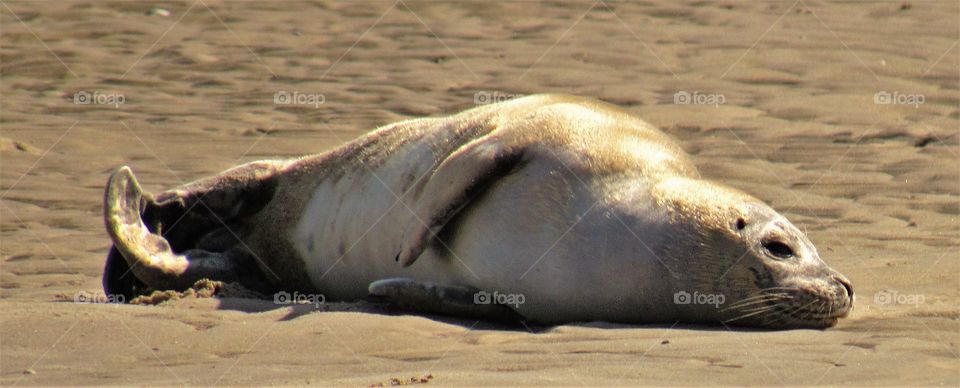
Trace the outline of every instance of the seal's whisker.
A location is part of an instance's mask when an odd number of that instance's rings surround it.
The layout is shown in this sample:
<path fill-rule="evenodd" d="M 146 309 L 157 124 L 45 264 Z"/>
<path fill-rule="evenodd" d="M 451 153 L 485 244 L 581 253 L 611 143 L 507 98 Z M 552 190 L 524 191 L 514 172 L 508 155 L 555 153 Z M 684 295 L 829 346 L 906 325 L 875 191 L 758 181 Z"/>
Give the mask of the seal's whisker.
<path fill-rule="evenodd" d="M 774 313 L 781 313 L 790 310 L 789 299 L 775 302 L 775 303 L 762 306 L 744 312 L 744 314 L 723 322 L 735 321 L 761 314 Z"/>
<path fill-rule="evenodd" d="M 787 301 L 792 298 L 786 297 L 781 297 L 777 298 L 770 298 L 753 301 L 751 302 L 728 307 L 719 311 L 742 310 L 749 308 L 753 308 L 759 306 L 763 306 L 770 305 L 771 302 L 780 303 Z"/>
<path fill-rule="evenodd" d="M 810 311 L 806 308 L 818 302 L 818 300 L 814 300 L 806 304 L 793 308 L 787 315 L 799 320 L 803 320 L 806 318 L 803 318 L 804 314 L 810 315 Z"/>
<path fill-rule="evenodd" d="M 785 312 L 789 310 L 789 307 L 784 308 L 780 308 L 776 310 L 777 315 L 771 314 L 770 317 L 777 317 L 774 319 L 764 322 L 766 326 L 771 326 L 777 323 L 779 323 L 787 318 L 790 318 L 790 315 Z"/>
<path fill-rule="evenodd" d="M 783 291 L 789 291 L 794 292 L 799 289 L 795 287 L 770 287 L 768 288 L 760 289 L 752 295 L 739 300 L 734 304 L 739 303 L 759 298 L 762 298 L 771 295 L 788 295 L 791 293 Z M 780 292 L 773 292 L 778 291 Z"/>
<path fill-rule="evenodd" d="M 779 297 L 787 295 L 785 294 L 769 294 L 767 295 L 761 295 L 743 299 L 737 301 L 729 306 L 727 307 L 732 307 L 743 304 L 747 304 L 752 303 L 758 300 L 762 300 Z"/>
<path fill-rule="evenodd" d="M 775 287 L 771 287 L 765 288 L 758 290 L 758 292 L 763 292 L 771 290 L 790 290 L 795 291 L 799 289 L 798 287 L 792 286 L 779 286 Z"/>
<path fill-rule="evenodd" d="M 727 323 L 747 318 L 756 315 L 764 313 L 775 308 L 775 306 L 765 306 L 765 308 L 755 311 L 740 315 L 740 316 L 726 320 L 722 322 Z"/>
<path fill-rule="evenodd" d="M 823 314 L 828 307 L 830 307 L 828 303 L 824 301 L 821 300 L 818 308 L 817 311 L 818 314 Z"/>
<path fill-rule="evenodd" d="M 778 293 L 763 291 L 761 291 L 757 293 L 739 300 L 738 302 L 746 301 L 771 295 L 787 295 L 790 293 L 782 292 L 776 292 Z"/>
<path fill-rule="evenodd" d="M 727 307 L 718 311 L 724 312 L 729 311 L 737 311 L 742 310 L 747 308 L 751 308 L 759 306 L 768 306 L 772 302 L 776 301 L 776 299 L 764 299 L 742 304 L 734 306 Z"/>
<path fill-rule="evenodd" d="M 764 303 L 775 300 L 782 299 L 792 299 L 793 297 L 788 294 L 765 294 L 742 299 L 724 308 L 722 311 L 741 308 L 746 307 L 752 305 Z"/>
<path fill-rule="evenodd" d="M 797 302 L 794 300 L 788 302 L 787 301 L 779 303 L 775 305 L 776 309 L 776 313 L 780 318 L 771 322 L 775 322 L 781 319 L 785 318 L 790 317 L 790 313 L 794 311 L 798 306 L 793 302 Z"/>
<path fill-rule="evenodd" d="M 821 301 L 821 306 L 815 314 L 811 314 L 810 318 L 820 320 L 833 318 L 834 305 L 831 303 L 825 301 Z"/>
<path fill-rule="evenodd" d="M 777 296 L 775 297 L 770 297 L 751 301 L 743 303 L 740 303 L 723 308 L 721 311 L 741 310 L 746 308 L 755 307 L 759 305 L 768 305 L 771 303 L 780 303 L 788 301 L 793 298 L 789 296 Z"/>
<path fill-rule="evenodd" d="M 762 308 L 774 306 L 774 307 L 778 305 L 776 304 L 772 305 L 768 305 L 754 306 L 749 306 L 749 308 L 741 308 L 740 311 L 745 312 L 751 311 L 755 311 Z"/>
<path fill-rule="evenodd" d="M 738 302 L 741 302 L 764 297 L 772 295 L 788 295 L 788 293 L 780 293 L 764 292 L 762 293 L 753 295 L 739 300 Z"/>
<path fill-rule="evenodd" d="M 761 314 L 769 310 L 761 310 L 763 311 L 759 311 L 743 314 L 738 316 L 734 318 L 728 319 L 723 321 L 723 323 L 728 323 L 733 322 L 747 318 L 748 318 L 755 315 Z"/>

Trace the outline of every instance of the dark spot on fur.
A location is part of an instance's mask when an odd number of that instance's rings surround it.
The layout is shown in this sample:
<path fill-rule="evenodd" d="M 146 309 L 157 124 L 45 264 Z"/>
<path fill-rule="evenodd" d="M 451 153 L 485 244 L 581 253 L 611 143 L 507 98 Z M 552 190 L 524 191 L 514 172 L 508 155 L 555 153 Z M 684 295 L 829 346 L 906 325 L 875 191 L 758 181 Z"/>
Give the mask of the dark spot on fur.
<path fill-rule="evenodd" d="M 311 237 L 311 239 L 308 239 L 306 249 L 307 247 L 307 251 L 312 254 L 314 253 L 314 241 Z"/>
<path fill-rule="evenodd" d="M 746 226 L 746 221 L 741 217 L 742 218 L 738 218 L 736 222 L 736 229 L 739 230 L 743 230 Z"/>
<path fill-rule="evenodd" d="M 409 172 L 404 175 L 403 184 L 399 193 L 401 195 L 408 192 L 411 186 L 418 181 L 417 177 L 413 172 Z"/>
<path fill-rule="evenodd" d="M 752 267 L 747 267 L 748 270 L 753 274 L 754 278 L 754 285 L 759 289 L 764 289 L 773 286 L 773 281 L 772 276 L 769 272 L 765 271 Z"/>

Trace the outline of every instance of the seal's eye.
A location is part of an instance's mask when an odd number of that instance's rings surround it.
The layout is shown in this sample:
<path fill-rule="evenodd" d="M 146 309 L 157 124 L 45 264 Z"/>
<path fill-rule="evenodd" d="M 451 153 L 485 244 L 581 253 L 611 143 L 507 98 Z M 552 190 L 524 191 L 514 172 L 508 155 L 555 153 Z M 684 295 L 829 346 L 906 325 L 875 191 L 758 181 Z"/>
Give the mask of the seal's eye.
<path fill-rule="evenodd" d="M 774 256 L 781 259 L 787 259 L 793 257 L 794 253 L 790 247 L 783 243 L 779 241 L 769 241 L 763 243 L 763 247 Z"/>

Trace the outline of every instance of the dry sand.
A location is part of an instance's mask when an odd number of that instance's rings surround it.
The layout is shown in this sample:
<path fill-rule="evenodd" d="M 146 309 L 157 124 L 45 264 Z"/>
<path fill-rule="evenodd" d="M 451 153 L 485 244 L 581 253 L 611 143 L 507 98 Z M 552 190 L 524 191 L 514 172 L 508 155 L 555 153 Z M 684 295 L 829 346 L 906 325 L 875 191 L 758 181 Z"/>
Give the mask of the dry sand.
<path fill-rule="evenodd" d="M 0 385 L 136 384 L 151 385 L 371 384 L 431 375 L 430 384 L 699 385 L 730 384 L 791 385 L 960 385 L 960 224 L 960 172 L 958 136 L 960 10 L 955 0 L 844 4 L 813 1 L 758 3 L 602 3 L 374 2 L 370 3 L 171 1 L 160 4 L 170 15 L 147 15 L 149 2 L 49 1 L 0 3 L 0 118 L 2 270 L 0 284 Z M 330 313 L 248 299 L 186 299 L 155 306 L 78 304 L 69 302 L 80 290 L 97 293 L 108 241 L 101 222 L 101 190 L 109 170 L 130 163 L 148 191 L 158 191 L 252 160 L 327 150 L 379 125 L 405 118 L 452 113 L 472 106 L 479 91 L 499 91 L 499 95 L 560 92 L 593 96 L 622 105 L 678 138 L 707 176 L 764 198 L 808 233 L 827 262 L 850 278 L 859 296 L 852 315 L 833 329 L 766 332 L 683 326 L 630 327 L 596 324 L 510 330 L 484 323 L 358 312 L 363 306 L 333 305 Z M 320 107 L 273 105 L 277 90 L 325 96 Z M 73 104 L 75 92 L 96 92 L 100 101 L 122 94 L 123 105 Z M 683 91 L 724 100 L 718 105 L 674 104 L 674 94 Z M 922 104 L 875 104 L 874 95 L 885 90 L 904 100 L 922 95 Z"/>

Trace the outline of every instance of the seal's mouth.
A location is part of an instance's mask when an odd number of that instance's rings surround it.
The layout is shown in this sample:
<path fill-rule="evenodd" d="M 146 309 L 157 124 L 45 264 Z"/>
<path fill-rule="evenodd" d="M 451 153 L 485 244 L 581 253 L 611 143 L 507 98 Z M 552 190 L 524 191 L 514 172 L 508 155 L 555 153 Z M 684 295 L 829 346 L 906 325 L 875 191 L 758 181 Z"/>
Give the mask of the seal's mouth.
<path fill-rule="evenodd" d="M 846 282 L 840 281 L 841 289 L 836 292 L 825 293 L 820 290 L 807 289 L 800 287 L 772 287 L 761 290 L 720 310 L 724 317 L 723 324 L 741 325 L 779 329 L 802 328 L 828 328 L 836 325 L 839 320 L 847 316 L 852 308 L 853 296 L 852 290 Z"/>
<path fill-rule="evenodd" d="M 835 306 L 828 303 L 824 303 L 815 309 L 798 309 L 794 312 L 786 312 L 787 318 L 782 320 L 782 324 L 777 324 L 775 319 L 768 325 L 769 327 L 786 328 L 828 328 L 836 325 L 839 320 L 849 315 L 850 310 L 849 306 Z M 826 307 L 826 312 L 823 311 Z"/>

